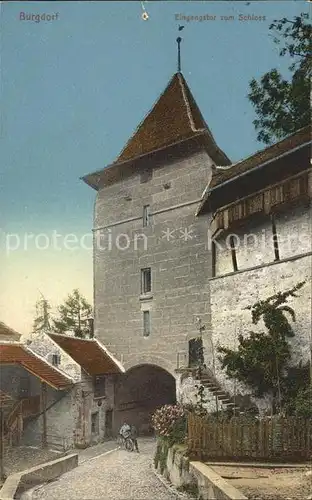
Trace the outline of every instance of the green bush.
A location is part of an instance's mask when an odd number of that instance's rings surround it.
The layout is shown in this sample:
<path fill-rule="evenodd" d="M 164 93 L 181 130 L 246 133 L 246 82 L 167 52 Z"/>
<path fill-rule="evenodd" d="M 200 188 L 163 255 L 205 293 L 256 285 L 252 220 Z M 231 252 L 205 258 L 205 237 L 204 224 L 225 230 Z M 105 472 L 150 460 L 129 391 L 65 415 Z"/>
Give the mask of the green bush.
<path fill-rule="evenodd" d="M 293 402 L 293 412 L 295 416 L 300 417 L 308 418 L 312 418 L 312 387 L 310 386 L 304 389 L 301 388 L 298 392 L 297 396 Z"/>

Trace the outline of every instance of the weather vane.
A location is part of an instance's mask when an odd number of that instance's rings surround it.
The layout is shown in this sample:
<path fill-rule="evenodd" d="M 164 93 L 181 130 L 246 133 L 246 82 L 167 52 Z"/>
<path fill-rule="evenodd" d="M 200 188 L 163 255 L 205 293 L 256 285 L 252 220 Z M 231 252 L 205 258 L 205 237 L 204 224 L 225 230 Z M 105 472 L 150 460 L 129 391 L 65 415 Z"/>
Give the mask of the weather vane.
<path fill-rule="evenodd" d="M 182 72 L 181 71 L 181 59 L 180 46 L 182 39 L 180 36 L 176 39 L 178 46 L 178 73 Z M 184 28 L 184 26 L 179 25 L 178 30 L 178 31 L 182 31 Z"/>
<path fill-rule="evenodd" d="M 141 4 L 143 12 L 141 16 L 141 18 L 145 21 L 147 21 L 149 18 L 149 16 L 145 8 L 143 1 L 141 1 Z"/>

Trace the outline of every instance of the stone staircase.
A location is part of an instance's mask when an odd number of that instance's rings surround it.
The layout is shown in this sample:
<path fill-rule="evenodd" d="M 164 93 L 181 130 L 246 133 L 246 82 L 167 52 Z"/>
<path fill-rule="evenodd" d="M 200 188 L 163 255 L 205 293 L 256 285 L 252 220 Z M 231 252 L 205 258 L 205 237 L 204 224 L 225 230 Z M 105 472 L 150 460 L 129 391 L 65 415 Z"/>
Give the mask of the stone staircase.
<path fill-rule="evenodd" d="M 221 406 L 221 409 L 225 409 L 230 410 L 234 412 L 234 414 L 245 414 L 245 407 L 241 405 L 237 402 L 235 397 L 231 396 L 227 391 L 225 391 L 213 373 L 209 368 L 205 367 L 201 368 L 197 368 L 195 376 L 196 380 L 207 389 L 210 393 L 214 395 Z"/>

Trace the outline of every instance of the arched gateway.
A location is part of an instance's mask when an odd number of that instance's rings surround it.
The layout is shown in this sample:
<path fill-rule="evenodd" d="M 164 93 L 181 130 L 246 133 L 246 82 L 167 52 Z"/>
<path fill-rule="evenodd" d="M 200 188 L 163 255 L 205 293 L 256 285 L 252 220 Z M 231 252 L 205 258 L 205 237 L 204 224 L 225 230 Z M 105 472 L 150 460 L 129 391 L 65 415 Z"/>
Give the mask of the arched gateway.
<path fill-rule="evenodd" d="M 170 373 L 156 365 L 144 364 L 132 367 L 121 377 L 119 382 L 116 387 L 115 398 L 114 427 L 115 433 L 124 421 L 134 424 L 137 428 L 140 435 L 145 435 L 152 432 L 151 421 L 151 416 L 155 409 L 165 404 L 174 404 L 176 401 L 176 386 L 175 379 Z"/>

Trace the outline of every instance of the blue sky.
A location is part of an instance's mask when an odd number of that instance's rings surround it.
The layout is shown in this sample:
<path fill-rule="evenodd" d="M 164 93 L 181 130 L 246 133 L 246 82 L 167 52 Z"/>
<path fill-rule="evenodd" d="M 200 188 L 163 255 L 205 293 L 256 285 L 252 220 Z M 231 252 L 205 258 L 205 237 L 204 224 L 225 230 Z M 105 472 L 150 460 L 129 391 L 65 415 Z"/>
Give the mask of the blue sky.
<path fill-rule="evenodd" d="M 264 147 L 257 142 L 252 120 L 256 117 L 246 96 L 250 79 L 276 67 L 286 75 L 289 61 L 278 56 L 278 49 L 268 35 L 268 28 L 273 19 L 307 12 L 307 1 L 294 1 L 230 2 L 189 2 L 172 1 L 144 2 L 150 20 L 143 22 L 141 2 L 10 2 L 1 4 L 1 51 L 2 67 L 1 88 L 2 125 L 0 179 L 0 255 L 2 260 L 0 278 L 6 285 L 0 293 L 0 318 L 25 333 L 29 328 L 39 288 L 54 303 L 60 302 L 76 285 L 92 300 L 92 250 L 77 249 L 71 250 L 49 248 L 41 250 L 22 244 L 25 233 L 50 235 L 53 230 L 61 234 L 73 233 L 80 236 L 91 231 L 95 192 L 78 179 L 83 175 L 100 169 L 114 160 L 138 124 L 151 107 L 176 69 L 176 40 L 178 23 L 184 24 L 182 47 L 182 70 L 217 142 L 234 162 Z M 20 19 L 21 13 L 58 14 L 58 20 L 37 23 Z M 175 14 L 194 15 L 217 15 L 216 21 L 177 21 Z M 8 233 L 16 233 L 20 241 L 17 249 L 8 254 L 4 248 Z M 265 16 L 265 21 L 238 21 L 239 14 Z M 235 15 L 235 21 L 220 20 L 222 16 Z"/>

